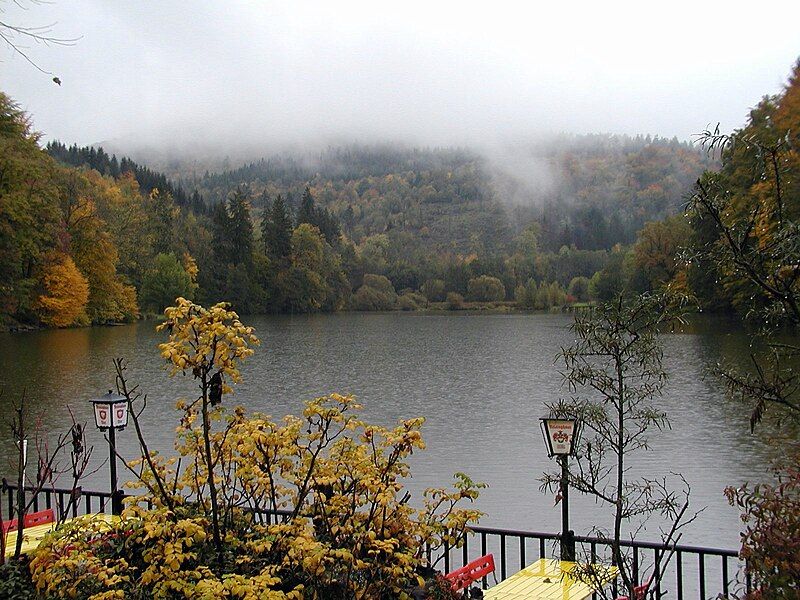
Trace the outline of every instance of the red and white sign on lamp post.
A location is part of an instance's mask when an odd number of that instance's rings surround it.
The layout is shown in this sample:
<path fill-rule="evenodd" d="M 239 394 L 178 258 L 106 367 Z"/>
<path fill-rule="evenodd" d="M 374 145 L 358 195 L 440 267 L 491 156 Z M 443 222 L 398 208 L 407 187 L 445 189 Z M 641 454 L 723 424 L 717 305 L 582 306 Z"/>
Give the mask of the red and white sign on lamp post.
<path fill-rule="evenodd" d="M 111 480 L 111 488 L 112 514 L 120 514 L 122 507 L 122 498 L 118 486 L 116 466 L 116 430 L 122 430 L 127 426 L 128 416 L 128 402 L 126 398 L 109 390 L 107 394 L 92 400 L 96 426 L 102 431 L 108 431 L 108 438 L 110 453 L 109 460 Z"/>
<path fill-rule="evenodd" d="M 562 509 L 561 560 L 575 561 L 575 553 L 574 532 L 569 529 L 568 482 L 568 460 L 570 455 L 574 454 L 576 443 L 579 433 L 579 421 L 569 418 L 553 418 L 547 417 L 541 419 L 541 427 L 547 448 L 549 457 L 556 456 L 561 465 L 560 493 Z"/>

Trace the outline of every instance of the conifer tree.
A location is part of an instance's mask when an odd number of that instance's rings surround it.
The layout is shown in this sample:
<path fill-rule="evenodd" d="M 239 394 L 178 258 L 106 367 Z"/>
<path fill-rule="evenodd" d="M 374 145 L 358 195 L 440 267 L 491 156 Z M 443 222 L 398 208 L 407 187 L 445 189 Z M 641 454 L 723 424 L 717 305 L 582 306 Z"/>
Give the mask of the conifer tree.
<path fill-rule="evenodd" d="M 262 236 L 265 254 L 273 260 L 282 260 L 290 256 L 291 250 L 292 224 L 291 215 L 280 193 L 274 200 L 270 209 L 262 223 Z"/>
<path fill-rule="evenodd" d="M 333 246 L 338 244 L 341 233 L 340 226 L 337 220 L 327 209 L 318 207 L 308 185 L 304 190 L 297 216 L 297 226 L 306 223 L 317 227 L 324 236 L 327 242 Z"/>
<path fill-rule="evenodd" d="M 156 188 L 151 191 L 149 197 L 148 207 L 154 239 L 154 249 L 156 253 L 168 253 L 173 249 L 174 235 L 174 226 L 177 215 L 177 210 L 172 195 L 168 192 L 162 193 Z"/>
<path fill-rule="evenodd" d="M 248 195 L 244 187 L 240 186 L 231 195 L 228 206 L 229 220 L 230 250 L 231 248 L 230 262 L 235 265 L 242 264 L 249 268 L 252 264 L 254 245 L 253 225 L 250 213 Z"/>
<path fill-rule="evenodd" d="M 224 266 L 232 262 L 231 237 L 231 226 L 230 219 L 227 208 L 227 202 L 223 201 L 215 205 L 212 211 L 211 220 L 212 246 L 212 250 L 214 266 L 213 271 L 219 274 L 224 273 Z"/>
<path fill-rule="evenodd" d="M 317 225 L 316 211 L 315 200 L 308 186 L 306 186 L 301 199 L 300 207 L 298 211 L 296 225 L 298 226 L 304 223 L 308 223 L 312 225 Z"/>

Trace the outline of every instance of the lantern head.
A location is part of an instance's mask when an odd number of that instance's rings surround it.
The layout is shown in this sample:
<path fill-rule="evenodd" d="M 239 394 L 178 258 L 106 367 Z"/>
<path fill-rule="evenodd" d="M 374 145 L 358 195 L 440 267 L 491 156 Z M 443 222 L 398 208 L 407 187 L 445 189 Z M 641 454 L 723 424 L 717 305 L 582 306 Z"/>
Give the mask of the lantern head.
<path fill-rule="evenodd" d="M 112 427 L 121 430 L 127 425 L 128 417 L 128 404 L 127 399 L 123 396 L 115 394 L 110 389 L 109 392 L 101 397 L 92 400 L 96 426 L 102 430 L 108 429 Z"/>
<path fill-rule="evenodd" d="M 553 418 L 547 417 L 541 419 L 541 427 L 548 452 L 548 457 L 570 455 L 574 454 L 579 431 L 579 425 L 577 419 L 567 418 Z"/>

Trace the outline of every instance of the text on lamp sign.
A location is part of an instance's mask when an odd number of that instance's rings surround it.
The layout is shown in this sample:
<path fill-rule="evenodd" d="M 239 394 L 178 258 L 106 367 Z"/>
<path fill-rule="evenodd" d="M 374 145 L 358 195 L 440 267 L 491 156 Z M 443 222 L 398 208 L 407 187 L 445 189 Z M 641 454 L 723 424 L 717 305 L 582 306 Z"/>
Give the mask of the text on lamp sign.
<path fill-rule="evenodd" d="M 127 421 L 126 415 L 127 411 L 127 405 L 123 403 L 112 405 L 102 405 L 96 406 L 97 418 L 97 425 L 102 428 L 124 426 Z M 113 416 L 113 423 L 112 420 L 112 414 Z"/>
<path fill-rule="evenodd" d="M 552 454 L 569 454 L 571 451 L 571 441 L 574 433 L 575 421 L 569 420 L 549 420 L 547 427 L 548 434 L 550 438 Z"/>

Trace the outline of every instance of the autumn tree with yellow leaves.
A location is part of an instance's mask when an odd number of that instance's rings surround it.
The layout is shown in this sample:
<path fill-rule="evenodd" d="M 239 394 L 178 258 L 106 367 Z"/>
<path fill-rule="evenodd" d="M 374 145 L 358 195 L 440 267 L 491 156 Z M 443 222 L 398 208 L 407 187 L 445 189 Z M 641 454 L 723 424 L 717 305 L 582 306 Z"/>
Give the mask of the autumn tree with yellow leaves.
<path fill-rule="evenodd" d="M 791 362 L 800 354 L 798 346 L 775 341 L 774 336 L 779 327 L 797 328 L 800 324 L 800 182 L 800 132 L 790 127 L 800 124 L 800 61 L 785 91 L 779 96 L 765 98 L 752 112 L 747 126 L 729 135 L 714 131 L 706 131 L 700 138 L 708 149 L 721 155 L 723 168 L 716 172 L 707 172 L 698 182 L 689 204 L 689 214 L 695 233 L 690 270 L 709 272 L 730 295 L 733 303 L 752 321 L 760 325 L 760 332 L 771 350 L 765 356 L 753 356 L 756 374 L 743 374 L 724 368 L 718 370 L 730 391 L 754 402 L 750 426 L 756 426 L 768 408 L 781 409 L 796 417 L 800 417 L 800 401 Z M 702 287 L 693 289 L 703 298 Z"/>
<path fill-rule="evenodd" d="M 190 373 L 200 388 L 196 400 L 178 402 L 180 416 L 175 445 L 178 456 L 166 458 L 148 449 L 140 418 L 147 398 L 126 380 L 124 362 L 118 362 L 118 390 L 129 400 L 133 425 L 140 438 L 142 457 L 127 464 L 136 480 L 128 486 L 139 494 L 129 501 L 120 521 L 112 525 L 85 520 L 59 529 L 42 543 L 31 563 L 32 578 L 40 594 L 52 598 L 236 598 L 361 600 L 409 598 L 412 589 L 422 584 L 430 556 L 441 556 L 443 549 L 461 546 L 470 526 L 482 513 L 460 505 L 474 500 L 482 486 L 459 472 L 452 488 L 429 488 L 415 505 L 402 482 L 411 475 L 408 457 L 426 447 L 421 434 L 422 418 L 407 419 L 390 428 L 370 424 L 358 417 L 360 406 L 352 396 L 333 394 L 307 401 L 301 414 L 277 421 L 264 414 L 247 415 L 242 408 L 227 409 L 222 400 L 241 379 L 239 364 L 253 353 L 256 337 L 224 303 L 207 309 L 180 298 L 166 313 L 167 319 L 160 327 L 170 338 L 159 347 L 171 374 Z"/>
<path fill-rule="evenodd" d="M 170 334 L 169 340 L 159 346 L 162 357 L 170 363 L 171 375 L 190 372 L 200 386 L 200 395 L 194 402 L 181 405 L 185 412 L 184 422 L 190 425 L 184 433 L 184 443 L 187 452 L 192 451 L 201 457 L 205 468 L 205 483 L 208 487 L 215 549 L 221 563 L 222 557 L 222 539 L 220 534 L 219 513 L 215 468 L 220 460 L 212 452 L 212 417 L 218 418 L 222 396 L 232 391 L 226 380 L 235 383 L 241 379 L 237 363 L 253 354 L 251 346 L 259 343 L 251 328 L 243 325 L 235 312 L 231 311 L 224 302 L 207 309 L 179 297 L 176 306 L 165 309 L 166 320 L 157 327 L 159 331 L 168 330 Z M 194 420 L 198 403 L 200 407 L 201 423 L 200 436 L 191 425 Z M 197 447 L 202 440 L 202 448 Z"/>
<path fill-rule="evenodd" d="M 800 389 L 797 384 L 797 363 L 800 347 L 786 332 L 797 333 L 800 323 L 800 64 L 799 60 L 783 93 L 765 98 L 752 110 L 747 125 L 729 135 L 707 130 L 700 138 L 708 150 L 720 154 L 723 168 L 716 172 L 707 172 L 698 182 L 688 208 L 694 232 L 689 276 L 702 302 L 721 292 L 752 322 L 757 324 L 761 344 L 753 345 L 751 368 L 745 370 L 722 364 L 711 367 L 731 396 L 749 403 L 751 432 L 771 412 L 783 423 L 800 424 Z M 798 498 L 800 455 L 781 447 L 781 462 L 776 469 L 777 481 L 725 490 L 731 504 L 743 510 L 743 524 L 741 557 L 747 561 L 748 574 L 755 585 L 749 599 L 797 597 L 800 556 L 800 506 Z"/>
<path fill-rule="evenodd" d="M 50 264 L 45 268 L 42 278 L 44 293 L 38 298 L 37 307 L 42 322 L 53 327 L 66 327 L 86 320 L 86 308 L 89 297 L 89 285 L 86 279 L 78 269 L 70 256 L 61 254 L 53 257 Z"/>

